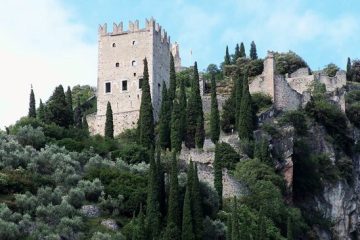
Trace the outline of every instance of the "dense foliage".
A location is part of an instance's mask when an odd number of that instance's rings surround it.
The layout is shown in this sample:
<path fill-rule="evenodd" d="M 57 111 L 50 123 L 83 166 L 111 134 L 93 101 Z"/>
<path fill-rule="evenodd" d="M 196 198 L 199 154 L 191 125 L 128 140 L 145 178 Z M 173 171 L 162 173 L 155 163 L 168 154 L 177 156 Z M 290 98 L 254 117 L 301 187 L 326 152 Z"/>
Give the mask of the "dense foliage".
<path fill-rule="evenodd" d="M 298 55 L 295 53 L 291 51 L 290 51 L 286 53 L 276 53 L 274 54 L 276 65 L 276 69 L 277 73 L 281 74 L 292 73 L 299 69 L 299 68 L 308 67 L 307 63 Z"/>

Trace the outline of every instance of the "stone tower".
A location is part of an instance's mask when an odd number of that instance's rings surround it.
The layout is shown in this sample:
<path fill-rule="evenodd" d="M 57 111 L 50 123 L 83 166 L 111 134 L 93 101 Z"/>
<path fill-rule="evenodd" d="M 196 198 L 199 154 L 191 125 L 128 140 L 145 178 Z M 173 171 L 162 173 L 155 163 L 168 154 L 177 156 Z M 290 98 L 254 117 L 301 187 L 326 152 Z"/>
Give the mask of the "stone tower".
<path fill-rule="evenodd" d="M 162 83 L 169 85 L 170 53 L 171 49 L 170 38 L 160 25 L 156 23 L 154 19 L 146 20 L 145 28 L 139 28 L 139 21 L 129 22 L 129 26 L 127 32 L 123 28 L 123 23 L 113 24 L 113 32 L 107 32 L 107 25 L 105 24 L 99 27 L 98 54 L 97 104 L 97 113 L 87 117 L 89 128 L 91 133 L 104 135 L 104 131 L 106 108 L 107 102 L 110 102 L 113 110 L 114 128 L 114 134 L 117 135 L 126 129 L 135 127 L 138 121 L 141 99 L 141 83 L 143 79 L 143 60 L 147 57 L 149 72 L 149 81 L 155 120 L 157 120 L 159 114 L 161 102 L 161 95 Z"/>

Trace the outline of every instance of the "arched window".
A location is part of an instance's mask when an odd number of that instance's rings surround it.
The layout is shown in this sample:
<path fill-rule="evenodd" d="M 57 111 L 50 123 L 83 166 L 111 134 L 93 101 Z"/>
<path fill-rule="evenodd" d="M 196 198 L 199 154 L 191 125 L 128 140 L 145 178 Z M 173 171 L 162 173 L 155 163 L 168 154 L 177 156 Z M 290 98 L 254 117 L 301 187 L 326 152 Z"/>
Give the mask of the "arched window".
<path fill-rule="evenodd" d="M 132 66 L 136 66 L 137 64 L 135 60 L 134 59 L 131 63 Z"/>
<path fill-rule="evenodd" d="M 118 62 L 114 65 L 118 68 L 119 67 L 119 63 Z"/>
<path fill-rule="evenodd" d="M 133 46 L 137 44 L 138 43 L 134 40 L 133 39 L 132 44 Z"/>
<path fill-rule="evenodd" d="M 116 43 L 114 43 L 113 42 L 112 47 L 116 47 Z"/>

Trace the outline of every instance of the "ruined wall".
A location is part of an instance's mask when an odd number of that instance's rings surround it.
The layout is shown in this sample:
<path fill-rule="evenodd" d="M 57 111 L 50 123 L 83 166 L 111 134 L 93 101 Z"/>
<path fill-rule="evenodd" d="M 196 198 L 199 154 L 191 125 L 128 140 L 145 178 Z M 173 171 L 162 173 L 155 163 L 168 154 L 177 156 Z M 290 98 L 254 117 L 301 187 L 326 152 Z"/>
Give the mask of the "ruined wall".
<path fill-rule="evenodd" d="M 299 108 L 302 104 L 302 95 L 290 87 L 289 83 L 286 81 L 285 77 L 281 75 L 277 75 L 275 78 L 275 94 L 274 99 L 275 107 L 280 110 L 295 110 Z"/>
<path fill-rule="evenodd" d="M 315 79 L 314 75 L 310 75 L 309 73 L 309 69 L 307 68 L 301 68 L 299 69 L 293 73 L 288 75 L 286 78 L 286 80 L 291 88 L 298 92 L 298 93 L 302 94 L 310 89 Z"/>
<path fill-rule="evenodd" d="M 270 95 L 274 100 L 274 90 L 275 92 L 274 79 L 275 65 L 274 56 L 272 52 L 268 52 L 268 54 L 264 61 L 264 69 L 262 74 L 253 78 L 249 83 L 249 90 L 251 94 L 258 92 L 261 92 Z"/>

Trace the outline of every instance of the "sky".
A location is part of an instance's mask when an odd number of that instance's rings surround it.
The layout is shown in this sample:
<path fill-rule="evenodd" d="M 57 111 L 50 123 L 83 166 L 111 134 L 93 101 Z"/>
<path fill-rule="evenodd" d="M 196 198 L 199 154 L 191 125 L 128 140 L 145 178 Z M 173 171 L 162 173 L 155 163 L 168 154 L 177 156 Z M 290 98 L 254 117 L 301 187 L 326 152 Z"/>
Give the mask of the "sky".
<path fill-rule="evenodd" d="M 12 124 L 22 116 L 27 115 L 30 89 L 33 85 L 37 104 L 40 98 L 45 102 L 58 84 L 65 86 L 86 85 L 96 86 L 97 72 L 97 33 L 99 24 L 107 23 L 109 32 L 112 28 L 112 23 L 123 21 L 126 29 L 129 21 L 139 20 L 143 28 L 146 18 L 154 17 L 170 35 L 172 42 L 177 41 L 180 45 L 180 53 L 183 65 L 188 66 L 196 60 L 201 70 L 211 63 L 218 64 L 223 61 L 226 44 L 233 53 L 236 43 L 244 42 L 248 54 L 251 41 L 255 41 L 259 57 L 264 58 L 268 50 L 283 52 L 291 50 L 301 55 L 313 70 L 317 70 L 332 62 L 345 69 L 347 57 L 354 59 L 360 58 L 360 1 L 355 0 L 197 0 L 52 0 L 0 0 L 0 118 L 0 129 Z"/>

